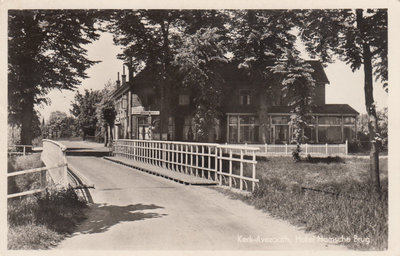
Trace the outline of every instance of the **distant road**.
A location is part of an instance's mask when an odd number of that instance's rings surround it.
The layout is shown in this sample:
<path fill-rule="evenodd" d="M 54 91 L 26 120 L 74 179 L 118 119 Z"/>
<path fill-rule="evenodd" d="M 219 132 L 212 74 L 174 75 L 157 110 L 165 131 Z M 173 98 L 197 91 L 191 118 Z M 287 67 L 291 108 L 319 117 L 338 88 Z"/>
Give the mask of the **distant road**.
<path fill-rule="evenodd" d="M 130 249 L 135 250 L 166 250 L 170 249 L 179 250 L 235 250 L 239 249 L 262 250 L 282 250 L 305 249 L 315 250 L 326 249 L 344 249 L 331 245 L 327 245 L 286 222 L 269 217 L 266 213 L 255 209 L 239 200 L 234 200 L 211 188 L 195 186 L 187 186 L 110 162 L 101 158 L 72 156 L 68 158 L 68 162 L 81 172 L 85 179 L 96 186 L 91 191 L 95 203 L 88 211 L 88 219 L 78 226 L 73 236 L 63 241 L 56 249 L 78 250 L 82 249 L 103 250 L 109 249 L 122 250 Z"/>

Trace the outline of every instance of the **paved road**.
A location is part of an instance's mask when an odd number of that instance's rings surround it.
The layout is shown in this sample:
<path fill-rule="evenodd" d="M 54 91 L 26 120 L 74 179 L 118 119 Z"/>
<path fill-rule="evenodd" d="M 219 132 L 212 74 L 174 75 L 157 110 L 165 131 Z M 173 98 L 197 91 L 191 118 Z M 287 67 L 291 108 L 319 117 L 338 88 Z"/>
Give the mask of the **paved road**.
<path fill-rule="evenodd" d="M 60 244 L 58 249 L 92 249 L 96 250 L 115 249 L 141 249 L 164 250 L 172 249 L 181 250 L 202 250 L 221 249 L 225 250 L 248 249 L 268 250 L 279 249 L 343 249 L 315 241 L 311 234 L 307 234 L 283 221 L 271 218 L 267 214 L 252 207 L 238 200 L 233 200 L 212 188 L 193 186 L 187 186 L 116 164 L 100 158 L 92 157 L 68 157 L 68 162 L 78 169 L 88 182 L 95 184 L 95 189 L 91 191 L 95 203 L 88 211 L 88 219 L 78 226 L 76 232 Z"/>

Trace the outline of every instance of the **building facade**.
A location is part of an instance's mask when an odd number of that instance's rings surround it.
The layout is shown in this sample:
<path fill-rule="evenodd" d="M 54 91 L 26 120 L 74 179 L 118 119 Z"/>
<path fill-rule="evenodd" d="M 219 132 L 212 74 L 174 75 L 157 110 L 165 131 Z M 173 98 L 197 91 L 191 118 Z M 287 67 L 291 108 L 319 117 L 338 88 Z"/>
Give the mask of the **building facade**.
<path fill-rule="evenodd" d="M 276 91 L 272 91 L 272 97 L 266 98 L 265 93 L 260 93 L 260 84 L 233 64 L 228 64 L 221 72 L 224 82 L 222 88 L 223 92 L 221 100 L 221 116 L 215 119 L 214 126 L 210 129 L 208 141 L 222 143 L 291 143 L 293 136 L 293 128 L 290 123 L 291 110 L 279 86 L 275 86 Z M 193 101 L 196 96 L 191 90 L 176 86 L 169 94 L 171 105 L 171 110 L 165 118 L 168 128 L 161 131 L 160 126 L 162 115 L 159 81 L 151 70 L 145 69 L 134 77 L 131 70 L 129 73 L 130 81 L 126 81 L 125 70 L 122 76 L 122 84 L 118 76 L 117 87 L 113 94 L 117 115 L 114 134 L 115 139 L 121 138 L 154 140 L 198 141 L 193 117 L 194 109 Z M 350 142 L 356 139 L 356 119 L 359 113 L 347 104 L 326 104 L 326 87 L 330 84 L 321 64 L 317 61 L 308 61 L 314 70 L 313 76 L 317 84 L 313 101 L 315 105 L 309 115 L 309 125 L 304 131 L 309 143 L 342 143 L 347 140 Z"/>

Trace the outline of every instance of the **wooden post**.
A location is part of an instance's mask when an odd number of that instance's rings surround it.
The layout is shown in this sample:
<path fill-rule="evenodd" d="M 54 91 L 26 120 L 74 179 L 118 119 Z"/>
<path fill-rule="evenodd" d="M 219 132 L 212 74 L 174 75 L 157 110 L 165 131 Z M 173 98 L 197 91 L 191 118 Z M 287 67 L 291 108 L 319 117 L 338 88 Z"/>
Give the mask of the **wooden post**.
<path fill-rule="evenodd" d="M 231 178 L 232 172 L 232 149 L 229 149 L 229 176 L 230 174 L 229 179 L 229 187 L 232 187 L 232 176 Z M 241 151 L 242 154 L 242 149 L 240 149 Z"/>
<path fill-rule="evenodd" d="M 289 144 L 285 143 L 285 153 L 288 154 L 288 145 Z"/>
<path fill-rule="evenodd" d="M 308 143 L 305 144 L 306 154 L 308 154 Z"/>
<path fill-rule="evenodd" d="M 219 185 L 222 185 L 222 154 L 223 156 L 222 152 L 222 148 L 219 148 L 220 154 L 219 162 L 220 166 L 219 171 Z"/>
<path fill-rule="evenodd" d="M 348 141 L 346 138 L 345 145 L 345 154 L 348 155 Z"/>
<path fill-rule="evenodd" d="M 328 155 L 328 143 L 326 143 L 326 155 Z"/>
<path fill-rule="evenodd" d="M 265 153 L 268 153 L 268 146 L 266 142 L 265 145 Z"/>
<path fill-rule="evenodd" d="M 253 177 L 252 186 L 252 190 L 254 193 L 256 182 L 254 181 L 256 177 L 256 164 L 254 163 L 252 163 L 252 179 Z M 253 161 L 256 161 L 256 158 L 255 151 L 253 151 Z"/>
<path fill-rule="evenodd" d="M 215 171 L 215 181 L 219 182 L 218 181 L 218 146 L 214 146 L 215 153 L 214 151 L 215 157 L 214 163 L 215 165 L 214 167 Z"/>
<path fill-rule="evenodd" d="M 243 179 L 242 181 L 243 174 L 243 151 L 244 150 L 240 149 L 240 178 L 241 176 L 240 181 L 240 190 L 243 190 Z"/>

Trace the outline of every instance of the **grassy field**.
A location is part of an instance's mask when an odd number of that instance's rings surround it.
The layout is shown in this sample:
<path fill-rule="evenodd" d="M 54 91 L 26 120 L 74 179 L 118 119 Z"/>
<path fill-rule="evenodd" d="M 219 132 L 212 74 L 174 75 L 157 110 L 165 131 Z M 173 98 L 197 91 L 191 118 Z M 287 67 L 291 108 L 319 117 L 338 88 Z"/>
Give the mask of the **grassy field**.
<path fill-rule="evenodd" d="M 388 185 L 388 166 L 387 159 L 380 159 L 382 193 L 380 197 L 375 196 L 369 183 L 369 174 L 368 169 L 369 159 L 353 158 L 321 158 L 305 159 L 301 162 L 295 163 L 291 157 L 271 157 L 257 162 L 257 175 L 260 180 L 258 189 L 249 196 L 234 195 L 259 208 L 264 210 L 273 216 L 287 220 L 293 224 L 327 238 L 332 238 L 332 243 L 336 243 L 339 238 L 348 239 L 341 243 L 351 249 L 364 250 L 383 250 L 387 248 L 388 225 L 388 200 L 387 195 Z"/>
<path fill-rule="evenodd" d="M 80 201 L 72 189 L 57 191 L 50 189 L 44 193 L 18 198 L 8 199 L 7 212 L 8 210 L 8 249 L 14 250 L 21 249 L 46 249 L 56 245 L 60 241 L 67 235 L 71 233 L 76 224 L 85 218 L 84 210 L 86 206 L 85 202 Z M 34 168 L 44 166 L 40 159 L 40 154 L 33 154 L 31 155 L 9 158 L 8 165 L 8 172 L 12 172 L 21 170 Z M 38 184 L 39 176 L 35 173 L 18 176 L 8 180 L 8 191 L 14 193 L 29 190 L 35 188 Z"/>

